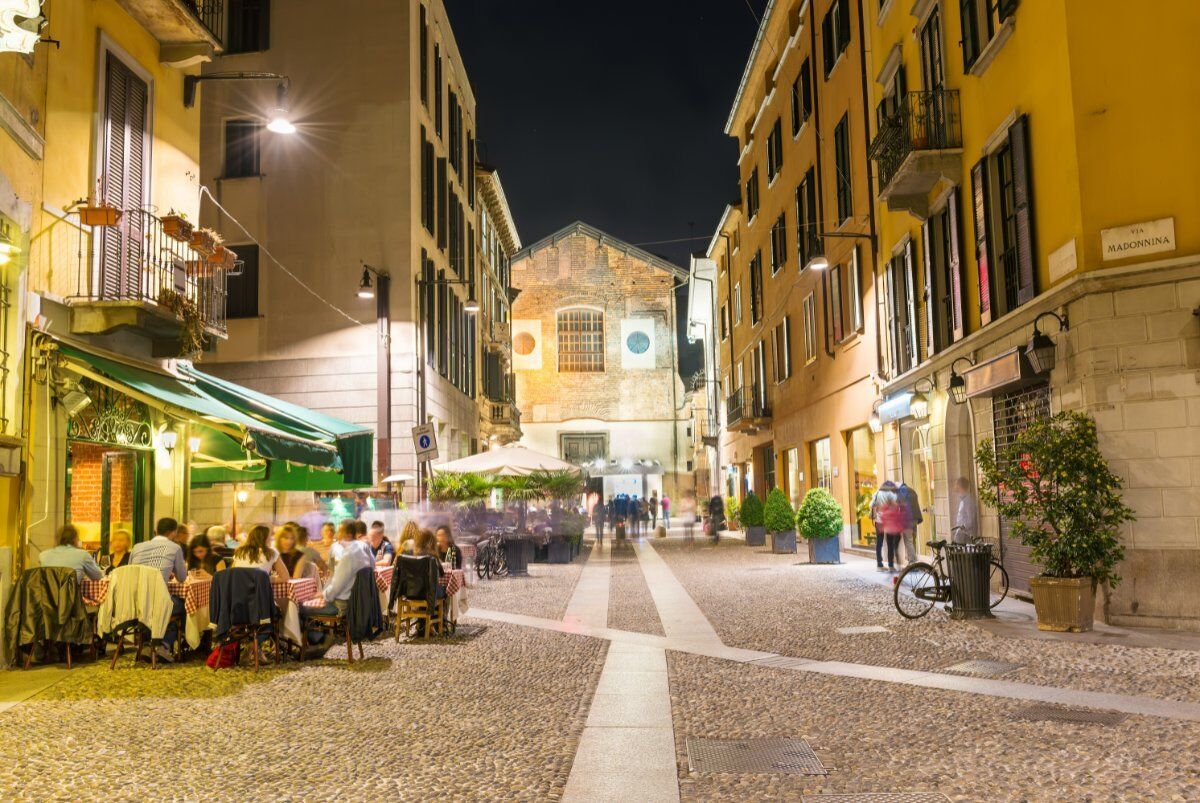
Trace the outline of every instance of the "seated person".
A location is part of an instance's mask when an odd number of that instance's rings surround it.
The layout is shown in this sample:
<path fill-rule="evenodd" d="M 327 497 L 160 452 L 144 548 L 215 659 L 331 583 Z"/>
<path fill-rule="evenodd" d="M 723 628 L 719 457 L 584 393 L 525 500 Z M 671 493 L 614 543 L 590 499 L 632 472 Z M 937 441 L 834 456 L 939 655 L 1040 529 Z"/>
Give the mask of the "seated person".
<path fill-rule="evenodd" d="M 178 543 L 180 527 L 177 521 L 166 516 L 157 522 L 155 529 L 156 534 L 152 539 L 135 545 L 129 562 L 133 565 L 146 565 L 160 571 L 165 581 L 169 581 L 172 574 L 181 582 L 187 578 L 187 570 L 182 547 Z M 172 595 L 172 616 L 160 645 L 156 651 L 159 658 L 169 663 L 173 661 L 172 648 L 178 635 L 177 617 L 183 616 L 185 610 L 183 597 Z"/>
<path fill-rule="evenodd" d="M 336 541 L 336 527 L 332 522 L 326 521 L 321 525 L 321 537 L 319 542 L 315 545 L 315 549 L 326 563 L 329 569 L 332 570 L 334 561 L 331 556 L 331 551 Z"/>
<path fill-rule="evenodd" d="M 235 551 L 232 566 L 234 568 L 255 568 L 265 572 L 274 578 L 285 581 L 289 579 L 286 569 L 277 552 L 267 544 L 271 530 L 265 525 L 255 525 L 247 534 L 245 543 Z"/>
<path fill-rule="evenodd" d="M 394 562 L 395 550 L 390 541 L 386 538 L 382 522 L 377 521 L 372 523 L 367 538 L 368 542 L 377 565 L 390 565 Z"/>
<path fill-rule="evenodd" d="M 414 521 L 410 520 L 405 524 L 398 541 L 401 553 L 410 555 L 414 554 L 415 543 L 420 533 L 420 528 Z"/>
<path fill-rule="evenodd" d="M 60 567 L 75 570 L 77 581 L 82 582 L 85 575 L 90 579 L 97 580 L 104 577 L 104 573 L 91 554 L 79 547 L 79 533 L 74 525 L 66 524 L 58 531 L 56 546 L 41 553 L 40 562 L 41 567 Z"/>
<path fill-rule="evenodd" d="M 420 530 L 414 546 L 414 554 L 419 557 L 424 556 L 438 557 L 437 543 L 436 538 L 431 530 Z M 445 596 L 445 588 L 439 583 L 437 589 L 437 597 L 441 598 Z M 438 564 L 438 577 L 440 578 L 443 572 L 440 561 Z"/>
<path fill-rule="evenodd" d="M 440 561 L 451 564 L 453 569 L 462 569 L 462 555 L 455 542 L 449 525 L 441 525 L 436 532 L 436 542 L 437 554 Z"/>
<path fill-rule="evenodd" d="M 132 548 L 132 537 L 128 530 L 118 529 L 111 532 L 109 539 L 109 548 L 107 554 L 97 553 L 97 559 L 105 573 L 109 574 L 114 569 L 127 565 L 130 559 Z"/>
<path fill-rule="evenodd" d="M 297 542 L 297 548 L 305 555 L 307 562 L 316 566 L 319 572 L 323 575 L 328 573 L 329 569 L 324 556 L 318 549 L 310 545 L 310 538 L 308 528 L 300 525 L 297 532 L 298 537 Z"/>
<path fill-rule="evenodd" d="M 274 545 L 289 576 L 293 579 L 298 579 L 303 576 L 303 571 L 307 561 L 307 556 L 299 547 L 299 538 L 298 525 L 289 522 L 276 529 Z"/>
<path fill-rule="evenodd" d="M 301 606 L 301 615 L 334 615 L 345 616 L 348 609 L 348 602 L 358 570 L 375 566 L 371 550 L 356 545 L 362 543 L 355 540 L 356 528 L 353 522 L 345 521 L 339 529 L 337 546 L 341 547 L 341 554 L 334 568 L 332 576 L 321 592 L 325 602 L 325 606 Z"/>
<path fill-rule="evenodd" d="M 186 562 L 189 576 L 212 577 L 218 572 L 227 568 L 225 560 L 212 549 L 211 540 L 207 534 L 201 533 L 192 537 L 188 544 Z"/>

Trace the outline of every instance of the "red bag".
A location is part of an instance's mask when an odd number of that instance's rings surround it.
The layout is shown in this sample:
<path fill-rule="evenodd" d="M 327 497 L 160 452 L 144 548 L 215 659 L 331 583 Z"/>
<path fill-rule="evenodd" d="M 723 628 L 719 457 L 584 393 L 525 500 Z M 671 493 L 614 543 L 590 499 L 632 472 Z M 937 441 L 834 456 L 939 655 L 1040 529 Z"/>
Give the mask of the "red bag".
<path fill-rule="evenodd" d="M 206 665 L 211 669 L 227 668 L 236 665 L 239 655 L 239 643 L 233 642 L 214 648 L 206 660 Z"/>

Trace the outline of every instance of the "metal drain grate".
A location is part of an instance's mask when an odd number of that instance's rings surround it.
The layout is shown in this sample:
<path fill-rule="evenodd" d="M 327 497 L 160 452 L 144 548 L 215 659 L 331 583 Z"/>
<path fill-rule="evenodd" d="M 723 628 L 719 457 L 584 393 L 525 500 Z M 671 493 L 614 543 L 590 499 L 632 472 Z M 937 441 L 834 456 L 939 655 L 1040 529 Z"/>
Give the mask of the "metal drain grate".
<path fill-rule="evenodd" d="M 758 659 L 748 662 L 755 665 L 786 669 L 796 669 L 806 664 L 811 663 L 810 659 L 799 658 L 784 656 L 774 656 L 769 658 Z"/>
<path fill-rule="evenodd" d="M 940 793 L 932 792 L 890 792 L 888 793 L 846 793 L 803 795 L 800 803 L 949 803 L 949 798 Z"/>
<path fill-rule="evenodd" d="M 786 773 L 809 775 L 827 775 L 828 771 L 805 740 L 797 739 L 775 738 L 730 740 L 687 738 L 690 771 L 700 773 L 738 773 L 743 774 Z"/>
<path fill-rule="evenodd" d="M 940 672 L 992 677 L 1002 676 L 1025 666 L 1021 664 L 992 660 L 980 659 L 961 662 L 944 668 Z"/>
<path fill-rule="evenodd" d="M 1011 718 L 1020 720 L 1035 721 L 1048 721 L 1078 724 L 1116 725 L 1127 719 L 1128 713 L 1075 708 L 1045 704 L 1033 704 L 1017 710 L 1011 714 Z"/>
<path fill-rule="evenodd" d="M 838 634 L 849 635 L 879 633 L 890 633 L 889 629 L 885 627 L 876 625 L 862 626 L 836 628 Z"/>

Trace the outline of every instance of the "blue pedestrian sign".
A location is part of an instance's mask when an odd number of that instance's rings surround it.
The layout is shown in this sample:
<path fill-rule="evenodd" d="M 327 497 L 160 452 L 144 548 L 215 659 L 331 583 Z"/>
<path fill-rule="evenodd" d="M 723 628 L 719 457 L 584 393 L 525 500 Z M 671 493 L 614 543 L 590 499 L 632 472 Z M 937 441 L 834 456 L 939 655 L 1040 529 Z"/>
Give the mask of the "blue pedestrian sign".
<path fill-rule="evenodd" d="M 412 435 L 417 462 L 431 461 L 438 459 L 438 451 L 435 431 L 433 423 L 413 426 Z"/>

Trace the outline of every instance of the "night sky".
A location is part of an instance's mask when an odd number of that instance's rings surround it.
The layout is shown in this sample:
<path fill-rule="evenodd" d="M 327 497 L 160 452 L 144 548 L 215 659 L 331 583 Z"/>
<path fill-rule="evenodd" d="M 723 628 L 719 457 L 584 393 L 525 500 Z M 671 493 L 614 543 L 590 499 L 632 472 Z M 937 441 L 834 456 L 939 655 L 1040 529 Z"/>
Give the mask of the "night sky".
<path fill-rule="evenodd" d="M 725 204 L 737 196 L 736 144 L 722 133 L 766 0 L 603 0 L 446 0 L 454 32 L 476 94 L 480 159 L 498 167 L 523 243 L 529 244 L 578 219 L 687 268 L 690 252 L 705 248 Z M 681 339 L 681 372 L 686 378 L 701 367 L 700 352 Z M 684 318 L 686 297 L 681 291 L 679 318 Z"/>

